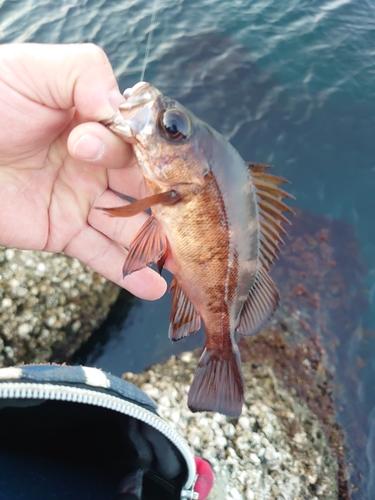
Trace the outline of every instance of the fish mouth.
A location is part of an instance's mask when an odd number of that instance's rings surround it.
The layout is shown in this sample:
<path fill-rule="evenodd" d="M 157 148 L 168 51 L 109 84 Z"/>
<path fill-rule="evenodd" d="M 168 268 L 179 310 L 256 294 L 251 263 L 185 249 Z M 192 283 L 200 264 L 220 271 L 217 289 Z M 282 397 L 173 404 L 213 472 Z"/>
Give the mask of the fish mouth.
<path fill-rule="evenodd" d="M 130 109 L 135 106 L 139 106 L 147 103 L 152 100 L 153 101 L 157 96 L 162 95 L 160 91 L 147 82 L 139 82 L 132 87 L 125 90 L 123 94 L 125 101 L 125 103 L 120 104 L 120 108 Z"/>
<path fill-rule="evenodd" d="M 150 123 L 152 106 L 158 96 L 162 95 L 160 91 L 147 82 L 139 82 L 132 87 L 125 90 L 123 94 L 125 102 L 119 105 L 119 109 L 109 120 L 102 122 L 105 126 L 124 139 L 132 143 L 136 142 L 136 134 L 142 131 Z"/>

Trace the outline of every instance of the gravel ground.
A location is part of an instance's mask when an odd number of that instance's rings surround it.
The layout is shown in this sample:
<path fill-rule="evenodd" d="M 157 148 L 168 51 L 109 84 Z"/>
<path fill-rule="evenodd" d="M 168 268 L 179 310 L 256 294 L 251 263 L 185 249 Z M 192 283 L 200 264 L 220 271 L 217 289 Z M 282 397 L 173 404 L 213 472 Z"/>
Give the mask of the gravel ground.
<path fill-rule="evenodd" d="M 191 413 L 187 407 L 187 395 L 198 358 L 188 351 L 177 358 L 173 357 L 164 364 L 154 365 L 150 370 L 138 375 L 127 373 L 122 376 L 141 388 L 158 403 L 160 415 L 180 432 L 187 440 L 195 453 L 210 461 L 215 470 L 216 484 L 209 498 L 219 500 L 270 500 L 318 499 L 333 500 L 338 498 L 338 466 L 327 443 L 324 432 L 317 418 L 302 401 L 295 396 L 295 391 L 282 388 L 271 367 L 267 363 L 251 369 L 244 366 L 245 390 L 245 403 L 241 417 L 237 419 L 230 419 L 220 414 L 200 413 Z"/>
<path fill-rule="evenodd" d="M 17 363 L 37 363 L 49 361 L 64 362 L 106 317 L 119 292 L 119 287 L 92 271 L 77 260 L 62 254 L 17 250 L 0 248 L 0 367 L 13 365 Z"/>

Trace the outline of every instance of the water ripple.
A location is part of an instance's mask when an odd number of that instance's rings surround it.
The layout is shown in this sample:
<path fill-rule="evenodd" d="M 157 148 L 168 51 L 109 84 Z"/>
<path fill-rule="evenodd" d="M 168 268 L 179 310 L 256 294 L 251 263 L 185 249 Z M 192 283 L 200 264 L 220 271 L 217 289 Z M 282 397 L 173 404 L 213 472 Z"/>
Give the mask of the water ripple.
<path fill-rule="evenodd" d="M 330 11 L 335 10 L 343 6 L 344 5 L 351 3 L 351 0 L 333 0 L 321 6 L 321 9 L 324 10 Z"/>

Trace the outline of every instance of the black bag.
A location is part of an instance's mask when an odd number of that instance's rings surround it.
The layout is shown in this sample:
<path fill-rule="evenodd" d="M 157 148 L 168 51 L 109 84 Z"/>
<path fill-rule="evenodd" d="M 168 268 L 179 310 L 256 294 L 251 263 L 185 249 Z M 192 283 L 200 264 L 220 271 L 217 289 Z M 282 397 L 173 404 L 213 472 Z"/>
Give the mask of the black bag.
<path fill-rule="evenodd" d="M 158 416 L 156 404 L 142 391 L 130 383 L 95 368 L 75 366 L 41 365 L 30 365 L 0 369 L 0 500 L 15 500 L 84 499 L 107 500 L 173 500 L 184 498 L 198 498 L 198 494 L 193 491 L 196 472 L 194 458 L 185 440 L 168 424 Z"/>

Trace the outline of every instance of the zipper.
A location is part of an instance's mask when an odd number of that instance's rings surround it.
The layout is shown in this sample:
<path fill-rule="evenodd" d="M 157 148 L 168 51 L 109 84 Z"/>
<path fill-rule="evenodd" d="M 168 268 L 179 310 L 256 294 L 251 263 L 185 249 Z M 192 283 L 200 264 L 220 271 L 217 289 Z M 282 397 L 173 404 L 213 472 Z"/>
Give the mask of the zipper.
<path fill-rule="evenodd" d="M 199 495 L 193 491 L 194 486 L 196 479 L 196 470 L 194 458 L 186 441 L 180 436 L 178 432 L 160 417 L 141 406 L 112 395 L 103 393 L 93 390 L 62 385 L 45 383 L 21 382 L 4 382 L 2 381 L 0 385 L 0 399 L 25 399 L 56 400 L 81 403 L 106 408 L 121 413 L 139 420 L 149 425 L 159 431 L 173 443 L 183 456 L 187 465 L 188 471 L 188 477 L 181 495 L 181 499 L 198 499 Z"/>

